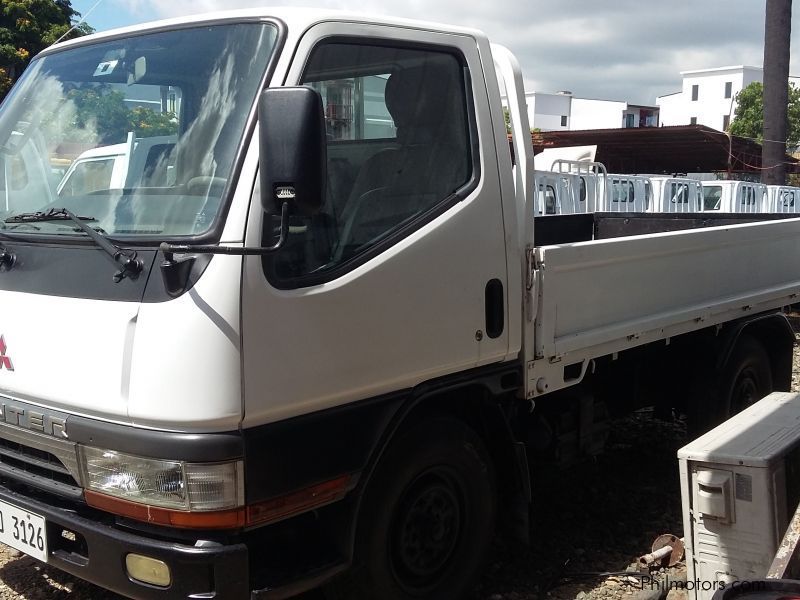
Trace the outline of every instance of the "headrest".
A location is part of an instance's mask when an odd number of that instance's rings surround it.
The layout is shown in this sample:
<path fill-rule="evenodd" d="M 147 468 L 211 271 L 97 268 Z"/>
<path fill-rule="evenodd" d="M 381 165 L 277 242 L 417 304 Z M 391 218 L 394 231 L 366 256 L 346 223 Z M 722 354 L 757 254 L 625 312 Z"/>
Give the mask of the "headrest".
<path fill-rule="evenodd" d="M 454 59 L 445 63 L 436 63 L 430 62 L 424 65 L 402 69 L 391 74 L 386 84 L 385 93 L 385 101 L 396 127 L 402 128 L 410 125 L 414 127 L 428 127 L 440 124 L 452 107 L 453 100 L 462 97 L 456 91 L 458 66 Z"/>

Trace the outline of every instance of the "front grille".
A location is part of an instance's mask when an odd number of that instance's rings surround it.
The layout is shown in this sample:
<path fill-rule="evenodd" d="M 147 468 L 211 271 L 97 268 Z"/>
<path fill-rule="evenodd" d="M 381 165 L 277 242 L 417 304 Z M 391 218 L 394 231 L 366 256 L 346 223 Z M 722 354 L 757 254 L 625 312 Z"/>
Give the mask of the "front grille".
<path fill-rule="evenodd" d="M 0 423 L 0 475 L 49 492 L 74 498 L 83 497 L 79 481 L 77 457 L 74 443 Z"/>

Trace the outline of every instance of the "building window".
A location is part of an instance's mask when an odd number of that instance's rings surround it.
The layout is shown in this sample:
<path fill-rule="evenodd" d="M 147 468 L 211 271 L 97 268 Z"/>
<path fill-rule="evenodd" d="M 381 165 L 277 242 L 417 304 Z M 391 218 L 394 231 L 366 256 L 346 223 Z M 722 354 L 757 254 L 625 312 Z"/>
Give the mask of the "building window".
<path fill-rule="evenodd" d="M 627 128 L 631 128 L 635 127 L 635 115 L 631 113 L 627 113 L 625 116 L 625 127 Z"/>
<path fill-rule="evenodd" d="M 726 82 L 725 85 L 725 93 L 724 98 L 729 100 L 732 96 L 732 82 Z"/>
<path fill-rule="evenodd" d="M 727 131 L 729 127 L 730 123 L 730 115 L 725 114 L 727 115 L 723 115 L 723 126 L 722 131 Z"/>
<path fill-rule="evenodd" d="M 562 115 L 561 118 L 561 125 L 562 127 L 566 127 L 567 125 L 567 117 L 566 115 Z"/>
<path fill-rule="evenodd" d="M 690 120 L 690 125 L 696 125 L 697 123 L 697 117 L 691 117 Z"/>
<path fill-rule="evenodd" d="M 693 85 L 692 88 L 692 101 L 696 101 L 698 100 L 699 92 L 699 85 Z"/>

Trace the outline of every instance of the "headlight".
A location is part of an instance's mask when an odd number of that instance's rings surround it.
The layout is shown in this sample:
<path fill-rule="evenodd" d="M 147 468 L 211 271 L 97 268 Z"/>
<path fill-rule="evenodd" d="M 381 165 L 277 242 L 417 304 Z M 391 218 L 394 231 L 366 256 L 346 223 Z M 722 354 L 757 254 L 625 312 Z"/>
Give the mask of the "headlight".
<path fill-rule="evenodd" d="M 100 493 L 130 501 L 169 509 L 192 511 L 217 511 L 242 506 L 244 502 L 243 463 L 239 461 L 216 463 L 189 463 L 178 461 L 160 460 L 130 455 L 110 450 L 83 446 L 80 453 L 85 487 Z"/>

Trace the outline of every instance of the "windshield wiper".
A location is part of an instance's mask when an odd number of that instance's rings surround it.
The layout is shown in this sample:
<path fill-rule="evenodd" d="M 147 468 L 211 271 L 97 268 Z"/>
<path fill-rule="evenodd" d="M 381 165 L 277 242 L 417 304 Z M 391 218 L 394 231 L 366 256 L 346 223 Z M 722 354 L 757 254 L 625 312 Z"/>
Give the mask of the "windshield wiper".
<path fill-rule="evenodd" d="M 137 258 L 137 252 L 130 249 L 123 249 L 115 245 L 99 232 L 87 225 L 84 221 L 98 221 L 93 217 L 77 216 L 65 208 L 55 208 L 45 211 L 41 211 L 30 213 L 22 213 L 5 219 L 5 223 L 23 223 L 68 220 L 73 222 L 122 267 L 113 276 L 114 281 L 118 282 L 127 277 L 134 279 L 143 271 L 143 262 Z"/>
<path fill-rule="evenodd" d="M 77 216 L 73 214 L 65 208 L 52 208 L 46 211 L 41 211 L 17 214 L 7 218 L 3 221 L 6 223 L 26 223 L 77 219 L 80 221 L 96 221 L 97 219 L 93 217 Z"/>

